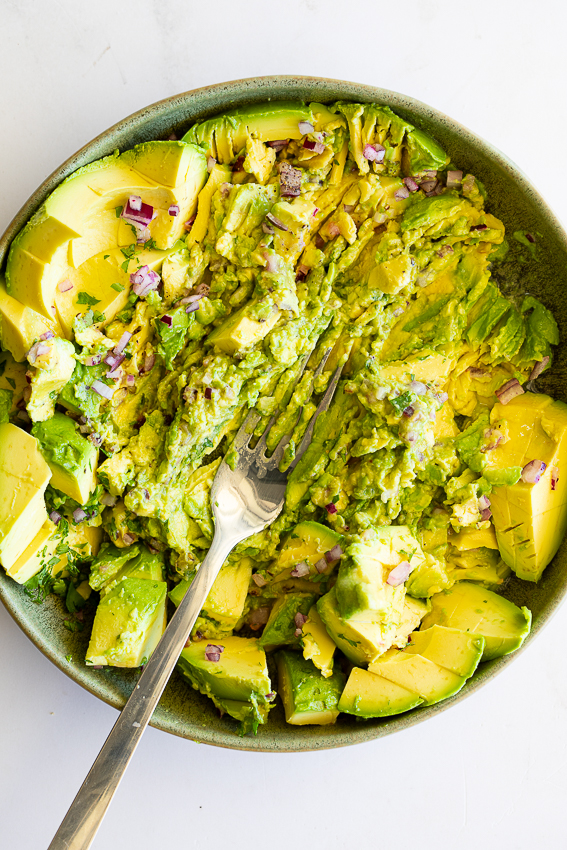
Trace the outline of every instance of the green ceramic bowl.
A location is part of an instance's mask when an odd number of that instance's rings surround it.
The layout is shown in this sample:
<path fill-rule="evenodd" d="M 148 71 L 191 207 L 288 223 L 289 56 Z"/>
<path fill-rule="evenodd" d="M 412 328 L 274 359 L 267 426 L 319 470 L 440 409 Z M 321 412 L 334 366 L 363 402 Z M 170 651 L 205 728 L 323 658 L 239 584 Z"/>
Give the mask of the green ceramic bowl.
<path fill-rule="evenodd" d="M 555 314 L 563 337 L 546 390 L 566 402 L 567 350 L 562 346 L 567 330 L 567 236 L 549 208 L 520 170 L 503 154 L 443 114 L 407 96 L 359 84 L 321 78 L 277 76 L 234 81 L 183 93 L 142 109 L 100 135 L 64 163 L 36 191 L 17 214 L 0 241 L 0 265 L 4 261 L 10 241 L 58 183 L 78 168 L 117 149 L 124 150 L 149 139 L 167 138 L 173 130 L 180 136 L 193 122 L 240 105 L 270 100 L 295 99 L 329 102 L 338 99 L 385 103 L 405 118 L 433 135 L 445 148 L 455 163 L 479 177 L 489 190 L 489 210 L 504 221 L 508 234 L 520 229 L 538 233 L 540 262 L 519 263 L 515 272 L 523 290 L 536 294 Z M 270 714 L 269 724 L 259 730 L 257 736 L 237 737 L 236 723 L 220 718 L 211 701 L 194 691 L 175 673 L 169 683 L 151 723 L 158 728 L 197 741 L 237 749 L 284 752 L 321 749 L 365 742 L 417 724 L 444 710 L 482 686 L 516 656 L 512 655 L 482 665 L 458 696 L 431 707 L 417 709 L 396 717 L 364 722 L 342 715 L 335 726 L 287 727 L 280 704 Z M 122 708 L 139 674 L 112 668 L 96 671 L 82 665 L 88 640 L 88 631 L 72 634 L 63 627 L 59 600 L 52 598 L 39 606 L 32 602 L 17 584 L 0 571 L 0 595 L 9 612 L 38 648 L 72 679 L 115 708 Z M 558 607 L 567 590 L 567 550 L 565 543 L 537 586 L 512 578 L 504 594 L 519 605 L 527 605 L 533 612 L 532 640 Z"/>

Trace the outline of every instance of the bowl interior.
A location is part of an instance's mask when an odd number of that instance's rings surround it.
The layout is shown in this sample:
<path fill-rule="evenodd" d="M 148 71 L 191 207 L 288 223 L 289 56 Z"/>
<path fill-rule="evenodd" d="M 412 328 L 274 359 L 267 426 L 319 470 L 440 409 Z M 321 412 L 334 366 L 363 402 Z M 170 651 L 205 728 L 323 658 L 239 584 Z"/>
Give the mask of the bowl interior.
<path fill-rule="evenodd" d="M 498 151 L 449 118 L 422 103 L 390 91 L 342 81 L 308 77 L 267 77 L 226 83 L 181 94 L 158 103 L 132 115 L 94 139 L 56 170 L 22 207 L 0 241 L 0 268 L 4 265 L 9 242 L 57 184 L 76 169 L 117 149 L 124 150 L 149 139 L 167 138 L 173 130 L 180 136 L 194 121 L 237 106 L 255 102 L 296 99 L 323 102 L 339 99 L 387 104 L 405 118 L 434 136 L 445 148 L 457 166 L 479 177 L 488 189 L 488 209 L 505 223 L 514 258 L 501 285 L 536 295 L 553 311 L 562 334 L 551 375 L 546 380 L 545 391 L 567 402 L 567 352 L 563 344 L 567 330 L 566 280 L 567 276 L 567 237 L 558 221 L 519 169 Z M 190 688 L 177 673 L 171 677 L 151 724 L 168 732 L 210 744 L 240 749 L 288 752 L 348 745 L 383 736 L 421 721 L 445 709 L 484 684 L 515 656 L 509 656 L 483 664 L 459 694 L 437 705 L 390 718 L 362 723 L 342 714 L 335 726 L 293 727 L 286 725 L 280 704 L 270 713 L 269 725 L 260 728 L 257 736 L 237 737 L 236 722 L 220 718 L 211 701 Z M 40 606 L 31 601 L 19 586 L 0 569 L 0 595 L 10 613 L 41 651 L 68 675 L 99 698 L 118 708 L 122 707 L 140 673 L 112 668 L 97 670 L 85 668 L 83 661 L 88 641 L 88 626 L 83 633 L 71 633 L 62 626 L 63 606 L 53 596 Z M 563 599 L 567 584 L 567 548 L 564 542 L 537 586 L 511 578 L 504 594 L 518 604 L 528 606 L 533 614 L 532 640 Z M 519 229 L 537 234 L 537 258 L 526 257 L 511 235 Z"/>

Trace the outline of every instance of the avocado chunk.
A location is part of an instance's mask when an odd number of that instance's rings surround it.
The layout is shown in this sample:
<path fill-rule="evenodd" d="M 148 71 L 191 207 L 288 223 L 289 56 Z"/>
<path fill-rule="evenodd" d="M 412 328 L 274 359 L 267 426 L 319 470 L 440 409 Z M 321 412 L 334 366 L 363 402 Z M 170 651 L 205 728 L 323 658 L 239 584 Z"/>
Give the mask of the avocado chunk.
<path fill-rule="evenodd" d="M 345 689 L 342 694 L 338 705 L 339 711 L 363 718 L 383 717 L 394 715 L 408 711 L 423 703 L 423 699 L 413 691 L 386 679 L 381 676 L 355 666 L 350 673 Z"/>
<path fill-rule="evenodd" d="M 522 645 L 531 628 L 531 613 L 526 607 L 518 608 L 515 604 L 495 593 L 471 582 L 461 581 L 449 590 L 434 595 L 431 599 L 432 611 L 423 618 L 421 630 L 430 629 L 434 624 L 468 632 L 470 634 L 484 637 L 485 645 L 482 657 L 483 662 L 511 653 Z"/>
<path fill-rule="evenodd" d="M 90 569 L 89 584 L 93 590 L 99 591 L 106 585 L 115 578 L 124 566 L 140 553 L 140 546 L 135 544 L 126 548 L 119 548 L 108 542 L 103 543 L 97 556 L 91 565 Z"/>
<path fill-rule="evenodd" d="M 312 122 L 313 118 L 310 108 L 302 103 L 280 101 L 267 104 L 249 105 L 229 112 L 224 115 L 195 124 L 181 140 L 201 145 L 208 154 L 216 158 L 218 162 L 225 164 L 231 162 L 244 149 L 248 136 L 264 142 L 286 139 L 299 139 L 303 137 L 298 123 L 303 121 Z"/>
<path fill-rule="evenodd" d="M 251 559 L 244 557 L 237 562 L 224 564 L 215 580 L 202 609 L 203 614 L 219 623 L 228 630 L 233 629 L 242 616 L 248 592 L 252 570 L 252 563 Z M 169 592 L 169 597 L 176 607 L 179 605 L 192 582 L 192 578 L 180 582 Z"/>
<path fill-rule="evenodd" d="M 295 652 L 280 650 L 276 656 L 278 671 L 278 691 L 283 701 L 287 723 L 294 725 L 326 725 L 335 723 L 339 713 L 338 704 L 345 682 L 345 678 L 341 671 L 337 670 L 329 677 L 325 678 L 315 667 L 311 661 L 305 659 Z"/>
<path fill-rule="evenodd" d="M 27 412 L 33 422 L 41 422 L 53 417 L 55 410 L 55 401 L 59 392 L 69 381 L 74 371 L 75 365 L 75 350 L 73 344 L 67 340 L 55 337 L 42 343 L 42 354 L 35 357 L 31 370 L 31 395 L 27 405 Z"/>
<path fill-rule="evenodd" d="M 426 170 L 439 170 L 444 168 L 449 162 L 449 158 L 445 152 L 438 144 L 435 140 L 422 131 L 415 128 L 406 134 L 407 166 L 409 174 L 417 174 Z"/>
<path fill-rule="evenodd" d="M 7 570 L 7 574 L 20 584 L 24 584 L 52 561 L 56 562 L 50 565 L 56 568 L 58 559 L 55 555 L 55 551 L 61 540 L 56 534 L 57 529 L 54 523 L 47 519 L 37 534 L 11 568 Z"/>
<path fill-rule="evenodd" d="M 367 622 L 343 619 L 338 611 L 335 586 L 328 593 L 321 597 L 317 603 L 317 610 L 331 638 L 342 652 L 355 664 L 364 665 L 376 658 L 387 648 L 387 629 L 377 622 Z"/>
<path fill-rule="evenodd" d="M 255 304 L 249 303 L 233 314 L 218 327 L 209 334 L 206 341 L 207 345 L 216 346 L 222 351 L 230 355 L 234 354 L 242 349 L 247 349 L 266 337 L 276 324 L 280 315 L 280 311 L 274 307 L 267 318 L 255 318 L 254 313 Z"/>
<path fill-rule="evenodd" d="M 434 625 L 429 629 L 413 632 L 411 636 L 411 643 L 404 651 L 410 654 L 418 654 L 434 662 L 460 676 L 467 679 L 473 674 L 483 655 L 485 643 L 483 636 L 475 636 L 463 630 Z"/>
<path fill-rule="evenodd" d="M 307 615 L 315 599 L 315 595 L 307 593 L 288 593 L 278 598 L 273 606 L 268 620 L 259 641 L 260 645 L 269 650 L 282 645 L 291 645 L 298 644 L 299 636 L 295 633 L 300 630 L 295 620 L 297 614 Z"/>
<path fill-rule="evenodd" d="M 196 690 L 211 698 L 217 707 L 242 723 L 241 732 L 256 731 L 259 724 L 265 724 L 273 696 L 264 652 L 255 639 L 230 636 L 216 641 L 214 647 L 222 647 L 222 651 L 218 652 L 218 661 L 207 660 L 207 647 L 212 646 L 205 641 L 193 642 L 183 650 L 179 658 L 178 667 L 181 673 Z"/>
<path fill-rule="evenodd" d="M 336 546 L 340 543 L 343 536 L 328 527 L 314 521 L 305 521 L 296 525 L 285 541 L 276 559 L 270 567 L 270 571 L 276 574 L 289 570 L 301 563 L 305 563 L 311 568 Z"/>
<path fill-rule="evenodd" d="M 133 555 L 123 566 L 118 572 L 114 580 L 106 583 L 101 590 L 101 596 L 116 584 L 126 578 L 141 579 L 160 582 L 165 580 L 164 569 L 164 555 L 160 552 L 152 552 L 142 544 L 138 546 L 132 546 L 128 549 L 134 549 Z"/>
<path fill-rule="evenodd" d="M 542 394 L 524 393 L 504 405 L 497 403 L 491 413 L 491 426 L 503 421 L 509 438 L 487 454 L 487 470 L 493 475 L 510 467 L 524 468 L 531 460 L 540 461 L 547 465 L 536 484 L 520 480 L 513 484 L 495 487 L 490 497 L 493 522 L 502 559 L 520 578 L 530 581 L 538 581 L 543 571 L 555 555 L 567 530 L 567 475 L 563 472 L 567 466 L 567 405 Z"/>
<path fill-rule="evenodd" d="M 32 435 L 37 438 L 40 450 L 50 467 L 52 474 L 51 485 L 76 501 L 81 505 L 85 504 L 96 486 L 96 474 L 98 451 L 91 442 L 80 434 L 77 424 L 69 417 L 57 411 L 52 418 L 42 422 L 35 423 L 32 429 Z"/>
<path fill-rule="evenodd" d="M 57 329 L 56 323 L 44 317 L 30 308 L 25 306 L 7 293 L 4 281 L 0 277 L 0 336 L 2 347 L 11 353 L 15 361 L 20 362 L 24 360 L 28 352 L 34 343 L 39 340 L 40 336 L 50 331 L 55 333 Z"/>
<path fill-rule="evenodd" d="M 329 635 L 317 610 L 316 606 L 312 606 L 308 613 L 308 619 L 304 624 L 302 628 L 301 644 L 303 649 L 303 655 L 306 660 L 311 660 L 317 669 L 319 669 L 325 678 L 330 677 L 333 672 L 334 656 L 336 645 Z"/>
<path fill-rule="evenodd" d="M 98 605 L 86 657 L 87 664 L 96 665 L 107 665 L 119 667 L 137 667 L 147 662 L 165 630 L 167 582 L 135 578 L 124 578 L 105 594 Z"/>
<path fill-rule="evenodd" d="M 201 190 L 198 197 L 197 215 L 189 233 L 187 237 L 187 244 L 189 247 L 194 244 L 203 240 L 207 234 L 210 214 L 212 197 L 222 184 L 231 181 L 232 172 L 228 166 L 215 164 L 212 169 L 205 185 Z"/>
<path fill-rule="evenodd" d="M 9 423 L 1 423 L 0 428 L 0 494 L 10 494 L 10 498 L 0 498 L 0 561 L 6 570 L 10 570 L 38 533 L 47 519 L 44 497 L 44 493 L 51 476 L 51 471 L 40 452 L 37 440 L 21 429 Z"/>
<path fill-rule="evenodd" d="M 369 671 L 377 674 L 415 693 L 423 700 L 425 705 L 432 705 L 457 693 L 465 683 L 466 679 L 445 668 L 423 656 L 393 649 L 389 649 L 385 654 L 369 665 Z"/>

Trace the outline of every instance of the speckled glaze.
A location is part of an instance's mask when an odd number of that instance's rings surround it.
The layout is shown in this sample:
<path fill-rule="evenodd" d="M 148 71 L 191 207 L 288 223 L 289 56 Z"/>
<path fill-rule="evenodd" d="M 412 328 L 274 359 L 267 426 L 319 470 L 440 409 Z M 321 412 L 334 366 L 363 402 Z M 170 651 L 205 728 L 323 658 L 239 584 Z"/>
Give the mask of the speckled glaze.
<path fill-rule="evenodd" d="M 567 330 L 567 235 L 550 209 L 522 173 L 505 155 L 454 121 L 421 102 L 395 92 L 354 83 L 321 78 L 276 76 L 235 81 L 190 91 L 156 103 L 128 117 L 91 141 L 49 176 L 19 211 L 0 241 L 0 266 L 4 265 L 9 242 L 60 181 L 78 168 L 117 149 L 124 150 L 149 139 L 167 138 L 173 130 L 180 136 L 193 122 L 237 106 L 264 101 L 296 99 L 323 102 L 340 99 L 385 104 L 433 136 L 443 145 L 457 166 L 473 173 L 485 183 L 489 197 L 488 209 L 504 221 L 508 233 L 524 229 L 538 234 L 540 263 L 531 261 L 510 268 L 521 289 L 542 299 L 558 319 L 561 335 L 552 376 L 546 381 L 545 390 L 566 402 L 567 353 L 563 344 Z M 256 751 L 291 752 L 322 749 L 361 743 L 407 728 L 441 712 L 481 687 L 517 656 L 513 655 L 483 664 L 459 694 L 432 707 L 420 708 L 392 718 L 362 722 L 341 714 L 335 726 L 292 727 L 285 724 L 282 706 L 278 704 L 270 714 L 269 725 L 260 729 L 257 736 L 238 737 L 236 722 L 221 718 L 211 702 L 189 687 L 177 673 L 172 676 L 151 724 L 170 733 L 212 745 Z M 63 628 L 61 601 L 51 598 L 42 607 L 35 604 L 0 569 L 0 595 L 8 611 L 33 642 L 61 670 L 93 694 L 116 708 L 122 708 L 139 674 L 135 671 L 87 669 L 83 664 L 89 630 L 74 634 Z M 533 612 L 533 630 L 525 645 L 533 640 L 562 602 L 567 589 L 567 549 L 565 543 L 537 586 L 512 578 L 504 594 L 518 604 L 528 606 Z"/>

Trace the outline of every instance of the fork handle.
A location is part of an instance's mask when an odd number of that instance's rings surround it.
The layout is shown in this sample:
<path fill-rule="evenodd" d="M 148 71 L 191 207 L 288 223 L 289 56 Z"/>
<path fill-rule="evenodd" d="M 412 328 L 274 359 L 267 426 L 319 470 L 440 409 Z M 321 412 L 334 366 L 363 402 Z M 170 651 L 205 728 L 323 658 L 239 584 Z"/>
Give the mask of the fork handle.
<path fill-rule="evenodd" d="M 87 850 L 91 845 L 116 790 L 158 702 L 222 564 L 238 540 L 229 539 L 221 533 L 215 535 L 210 549 L 177 610 L 166 629 L 121 713 L 47 850 Z"/>

